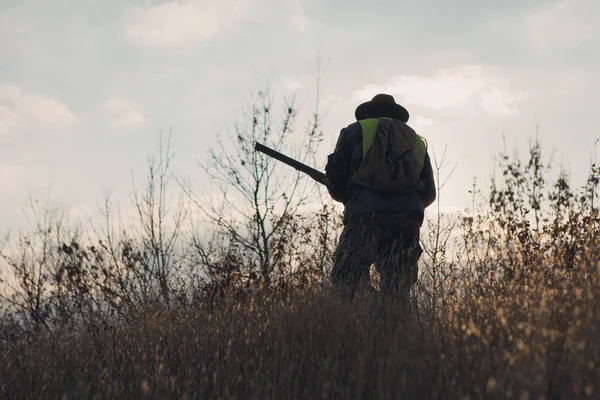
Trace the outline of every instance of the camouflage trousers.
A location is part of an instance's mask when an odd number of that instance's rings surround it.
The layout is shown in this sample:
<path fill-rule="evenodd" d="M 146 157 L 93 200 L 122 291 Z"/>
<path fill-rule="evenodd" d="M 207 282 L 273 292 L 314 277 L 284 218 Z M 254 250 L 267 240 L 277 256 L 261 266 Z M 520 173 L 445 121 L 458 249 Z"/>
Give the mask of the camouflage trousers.
<path fill-rule="evenodd" d="M 410 289 L 417 281 L 418 271 L 418 260 L 422 252 L 419 242 L 419 238 L 421 221 L 419 215 L 412 213 L 371 213 L 358 217 L 354 217 L 347 221 L 340 237 L 339 243 L 334 255 L 334 264 L 331 274 L 332 281 L 335 286 L 353 296 L 357 290 L 370 289 L 370 267 L 373 263 L 380 275 L 380 292 L 385 295 L 391 295 L 399 300 L 407 300 Z"/>

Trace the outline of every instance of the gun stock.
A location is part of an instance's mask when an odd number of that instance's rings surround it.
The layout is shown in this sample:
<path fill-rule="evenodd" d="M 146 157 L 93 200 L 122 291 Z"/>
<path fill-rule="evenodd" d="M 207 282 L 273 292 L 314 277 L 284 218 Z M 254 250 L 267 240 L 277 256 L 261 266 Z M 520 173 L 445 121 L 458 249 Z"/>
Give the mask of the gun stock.
<path fill-rule="evenodd" d="M 327 180 L 324 173 L 298 161 L 287 156 L 260 143 L 255 143 L 255 150 L 261 152 L 290 166 L 297 170 L 306 174 L 316 181 L 324 185 L 327 185 Z"/>

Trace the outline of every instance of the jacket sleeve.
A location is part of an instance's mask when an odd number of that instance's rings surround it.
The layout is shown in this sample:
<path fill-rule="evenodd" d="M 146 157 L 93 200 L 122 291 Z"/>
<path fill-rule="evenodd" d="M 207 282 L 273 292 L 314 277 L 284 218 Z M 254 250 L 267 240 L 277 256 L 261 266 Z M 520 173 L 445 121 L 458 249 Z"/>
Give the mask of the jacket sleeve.
<path fill-rule="evenodd" d="M 345 128 L 341 130 L 334 152 L 328 156 L 327 164 L 325 168 L 325 173 L 328 183 L 328 190 L 333 199 L 339 202 L 344 202 L 347 194 L 350 167 L 350 156 L 348 139 L 349 135 L 349 131 Z"/>
<path fill-rule="evenodd" d="M 436 188 L 433 171 L 429 155 L 426 153 L 424 167 L 420 175 L 420 179 L 424 184 L 422 189 L 418 193 L 423 203 L 425 208 L 429 207 L 436 199 Z"/>

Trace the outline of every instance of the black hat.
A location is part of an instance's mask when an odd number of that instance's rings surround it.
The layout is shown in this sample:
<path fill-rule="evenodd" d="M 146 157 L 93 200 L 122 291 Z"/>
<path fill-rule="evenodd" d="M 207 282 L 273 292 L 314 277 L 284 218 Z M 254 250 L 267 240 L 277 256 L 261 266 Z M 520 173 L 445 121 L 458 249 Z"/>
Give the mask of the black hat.
<path fill-rule="evenodd" d="M 356 108 L 355 115 L 356 119 L 359 120 L 365 119 L 365 115 L 369 115 L 371 117 L 387 117 L 400 120 L 406 123 L 409 118 L 409 113 L 404 107 L 396 103 L 392 95 L 384 94 L 377 94 L 373 99 L 360 105 Z"/>

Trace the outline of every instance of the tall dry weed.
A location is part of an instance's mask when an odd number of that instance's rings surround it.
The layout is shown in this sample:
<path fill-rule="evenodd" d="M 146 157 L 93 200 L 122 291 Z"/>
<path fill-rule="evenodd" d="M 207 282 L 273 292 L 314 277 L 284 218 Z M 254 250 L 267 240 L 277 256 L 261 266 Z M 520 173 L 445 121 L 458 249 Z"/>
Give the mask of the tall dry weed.
<path fill-rule="evenodd" d="M 1 292 L 5 300 L 0 329 L 0 398 L 346 398 L 472 398 L 598 398 L 600 394 L 600 271 L 598 193 L 600 169 L 593 164 L 584 188 L 573 190 L 564 171 L 556 174 L 543 161 L 540 143 L 534 143 L 526 160 L 502 154 L 498 160 L 499 176 L 492 182 L 486 204 L 459 215 L 431 220 L 433 235 L 424 237 L 426 251 L 411 313 L 401 312 L 393 301 L 371 293 L 349 301 L 337 295 L 327 283 L 328 262 L 334 242 L 331 237 L 336 225 L 334 211 L 327 207 L 314 219 L 291 214 L 285 226 L 296 235 L 293 243 L 283 242 L 290 253 L 273 251 L 272 256 L 281 258 L 276 265 L 292 262 L 299 267 L 273 271 L 269 284 L 246 274 L 244 252 L 237 246 L 196 247 L 193 241 L 172 246 L 178 269 L 153 269 L 152 255 L 143 244 L 161 245 L 124 234 L 108 242 L 105 237 L 67 235 L 54 221 L 40 230 L 37 241 L 17 240 L 19 252 L 2 253 L 14 275 L 7 277 L 13 290 Z M 188 271 L 208 271 L 189 280 Z M 473 197 L 485 198 L 475 186 Z"/>

